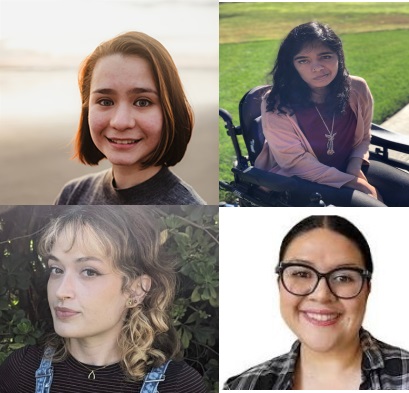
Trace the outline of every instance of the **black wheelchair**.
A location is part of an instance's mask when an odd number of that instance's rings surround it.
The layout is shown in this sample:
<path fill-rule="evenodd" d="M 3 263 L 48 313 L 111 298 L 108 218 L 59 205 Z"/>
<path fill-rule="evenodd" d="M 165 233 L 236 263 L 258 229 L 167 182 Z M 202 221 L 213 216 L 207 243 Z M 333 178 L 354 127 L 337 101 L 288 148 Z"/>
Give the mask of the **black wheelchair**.
<path fill-rule="evenodd" d="M 228 182 L 219 179 L 219 189 L 227 191 L 232 193 L 238 206 L 264 206 L 287 207 L 293 206 L 291 202 L 291 193 L 296 190 L 297 183 L 294 179 L 255 168 L 254 163 L 264 144 L 264 137 L 261 124 L 261 104 L 262 98 L 270 86 L 265 85 L 253 88 L 244 95 L 239 104 L 239 113 L 240 125 L 234 126 L 231 114 L 223 109 L 219 108 L 219 116 L 223 119 L 227 134 L 231 139 L 235 151 L 236 159 L 232 168 L 234 179 Z M 393 152 L 409 154 L 409 137 L 385 129 L 375 124 L 371 124 L 371 139 L 370 160 L 377 160 L 409 172 L 409 163 L 391 156 L 397 156 Z M 309 206 L 327 206 L 320 194 L 313 192 L 308 198 L 310 202 Z M 247 152 L 243 156 L 239 141 L 239 135 L 243 139 Z"/>

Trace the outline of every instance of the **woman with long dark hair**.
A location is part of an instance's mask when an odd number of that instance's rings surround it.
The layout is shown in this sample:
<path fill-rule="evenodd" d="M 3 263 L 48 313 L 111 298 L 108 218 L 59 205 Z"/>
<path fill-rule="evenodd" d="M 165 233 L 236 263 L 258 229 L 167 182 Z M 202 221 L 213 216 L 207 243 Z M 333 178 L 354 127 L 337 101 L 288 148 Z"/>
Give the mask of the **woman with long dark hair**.
<path fill-rule="evenodd" d="M 272 87 L 264 98 L 262 106 L 262 125 L 266 141 L 262 151 L 256 161 L 255 167 L 295 178 L 299 184 L 298 191 L 293 197 L 293 204 L 298 205 L 306 205 L 312 192 L 319 192 L 326 203 L 343 206 L 407 206 L 409 202 L 409 176 L 399 170 L 379 162 L 369 161 L 370 130 L 373 113 L 373 98 L 365 80 L 359 77 L 350 75 L 346 67 L 342 43 L 340 39 L 329 26 L 316 22 L 310 22 L 295 27 L 282 42 L 271 74 L 273 79 Z"/>

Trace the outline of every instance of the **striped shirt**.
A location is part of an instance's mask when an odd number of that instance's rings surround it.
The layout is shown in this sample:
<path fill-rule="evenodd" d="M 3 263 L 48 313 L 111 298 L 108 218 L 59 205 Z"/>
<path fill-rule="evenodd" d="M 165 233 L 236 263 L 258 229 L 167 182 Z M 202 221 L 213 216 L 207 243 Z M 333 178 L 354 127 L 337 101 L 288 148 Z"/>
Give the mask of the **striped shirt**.
<path fill-rule="evenodd" d="M 375 339 L 365 330 L 361 328 L 360 335 L 361 346 L 363 352 L 361 380 L 360 390 L 398 390 L 409 389 L 409 352 L 393 346 L 384 343 Z M 296 364 L 299 356 L 300 348 L 301 343 L 297 340 L 293 345 L 289 353 L 278 357 L 251 368 L 239 375 L 231 378 L 225 383 L 224 390 L 292 390 Z"/>
<path fill-rule="evenodd" d="M 80 363 L 70 355 L 65 361 L 53 363 L 54 375 L 50 392 L 79 393 L 111 393 L 115 392 L 138 393 L 142 385 L 141 381 L 135 382 L 126 380 L 119 363 L 114 364 L 99 370 L 97 367 Z M 39 367 L 44 350 L 35 346 L 28 346 L 12 353 L 0 366 L 0 393 L 31 393 L 35 392 L 36 379 L 35 372 Z M 159 383 L 158 389 L 162 393 L 207 393 L 208 391 L 199 373 L 184 362 L 171 361 L 168 367 L 165 380 Z M 88 378 L 90 369 L 95 369 L 95 380 Z"/>

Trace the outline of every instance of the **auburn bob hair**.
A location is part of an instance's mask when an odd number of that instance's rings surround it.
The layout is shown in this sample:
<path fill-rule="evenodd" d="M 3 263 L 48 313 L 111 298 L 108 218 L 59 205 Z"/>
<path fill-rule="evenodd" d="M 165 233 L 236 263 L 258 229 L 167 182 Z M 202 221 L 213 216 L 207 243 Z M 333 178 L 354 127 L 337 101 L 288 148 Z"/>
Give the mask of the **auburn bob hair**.
<path fill-rule="evenodd" d="M 82 163 L 90 165 L 97 165 L 105 156 L 95 145 L 91 137 L 88 119 L 91 82 L 94 68 L 99 59 L 110 55 L 119 54 L 126 56 L 137 56 L 146 60 L 150 65 L 160 99 L 163 116 L 163 126 L 161 140 L 156 148 L 142 164 L 143 169 L 152 166 L 172 166 L 178 163 L 183 157 L 191 137 L 193 125 L 193 111 L 185 95 L 177 69 L 169 53 L 161 43 L 146 34 L 139 32 L 127 32 L 102 43 L 85 59 L 81 65 L 78 79 L 82 103 L 82 107 L 79 124 L 75 139 L 75 152 L 74 157 L 78 158 Z"/>

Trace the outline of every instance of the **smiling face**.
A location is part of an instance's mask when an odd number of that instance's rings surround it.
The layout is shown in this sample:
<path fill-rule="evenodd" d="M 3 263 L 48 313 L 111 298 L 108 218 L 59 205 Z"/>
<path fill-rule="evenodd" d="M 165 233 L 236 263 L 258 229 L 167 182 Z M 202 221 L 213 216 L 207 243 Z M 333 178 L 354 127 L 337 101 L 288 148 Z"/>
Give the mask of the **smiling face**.
<path fill-rule="evenodd" d="M 122 290 L 123 280 L 119 272 L 115 271 L 111 261 L 97 252 L 89 250 L 95 250 L 99 247 L 94 243 L 92 237 L 87 240 L 92 247 L 85 247 L 76 241 L 72 247 L 72 240 L 62 233 L 57 239 L 48 257 L 48 266 L 50 270 L 50 275 L 47 287 L 49 305 L 53 319 L 55 332 L 62 337 L 73 339 L 82 339 L 97 338 L 115 342 L 121 330 L 126 312 L 126 302 L 130 297 Z"/>
<path fill-rule="evenodd" d="M 339 299 L 330 292 L 325 279 L 321 279 L 315 291 L 309 295 L 303 296 L 296 296 L 289 293 L 279 282 L 281 313 L 286 323 L 299 339 L 303 345 L 307 346 L 311 351 L 323 352 L 342 350 L 357 343 L 359 339 L 358 333 L 363 321 L 369 290 L 369 284 L 365 283 L 361 292 L 357 297 L 350 299 Z M 316 228 L 298 236 L 290 243 L 283 257 L 283 261 L 302 261 L 303 264 L 311 266 L 323 274 L 339 267 L 355 267 L 365 269 L 363 257 L 358 247 L 351 241 L 345 237 L 333 231 L 323 228 Z"/>
<path fill-rule="evenodd" d="M 294 56 L 293 61 L 294 66 L 302 79 L 308 84 L 311 89 L 322 89 L 329 85 L 336 77 L 338 70 L 338 57 L 336 53 L 331 50 L 325 45 L 319 42 L 308 44 L 306 44 L 299 53 Z"/>
<path fill-rule="evenodd" d="M 141 164 L 157 147 L 162 136 L 163 116 L 158 93 L 150 65 L 145 59 L 135 56 L 124 56 L 120 54 L 114 54 L 102 58 L 98 60 L 93 71 L 91 82 L 91 91 L 89 103 L 89 125 L 92 140 L 96 146 L 114 166 L 125 166 L 129 168 L 141 169 Z"/>

